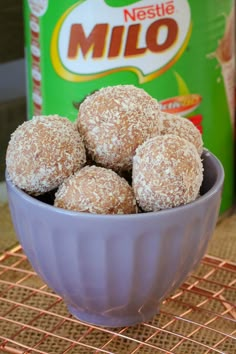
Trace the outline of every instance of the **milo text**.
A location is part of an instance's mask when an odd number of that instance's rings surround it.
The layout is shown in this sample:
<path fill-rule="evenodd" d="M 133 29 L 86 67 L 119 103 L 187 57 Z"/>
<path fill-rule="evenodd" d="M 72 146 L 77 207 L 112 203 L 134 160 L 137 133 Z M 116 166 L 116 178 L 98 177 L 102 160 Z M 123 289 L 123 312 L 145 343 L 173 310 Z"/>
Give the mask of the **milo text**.
<path fill-rule="evenodd" d="M 71 28 L 68 52 L 68 58 L 75 59 L 82 55 L 85 57 L 92 50 L 92 58 L 102 58 L 107 54 L 107 58 L 113 58 L 119 56 L 122 52 L 125 57 L 144 55 L 148 50 L 154 53 L 162 52 L 169 49 L 174 43 L 178 35 L 178 24 L 173 18 L 162 18 L 150 24 L 144 34 L 142 24 L 130 24 L 127 29 L 124 25 L 110 27 L 109 23 L 96 24 L 89 35 L 87 37 L 83 28 L 83 24 L 73 24 Z M 141 35 L 145 37 L 146 46 L 139 46 L 139 39 Z M 162 30 L 166 30 L 166 36 L 164 41 L 160 40 Z M 108 43 L 107 38 L 111 38 Z"/>
<path fill-rule="evenodd" d="M 59 19 L 55 27 L 51 44 L 51 54 L 53 66 L 58 74 L 65 79 L 72 81 L 88 81 L 111 73 L 111 71 L 131 70 L 137 74 L 140 83 L 149 81 L 159 75 L 172 66 L 184 51 L 191 35 L 191 14 L 186 0 L 180 0 L 185 7 L 184 13 L 180 12 L 176 1 L 172 0 L 166 1 L 143 1 L 137 1 L 135 5 L 115 7 L 109 6 L 102 0 L 98 0 L 96 4 L 91 0 L 78 2 L 67 10 Z M 93 21 L 87 21 L 83 14 L 85 12 L 89 13 L 92 5 L 93 7 Z M 93 6 L 97 6 L 96 11 Z M 184 16 L 186 21 L 183 23 Z"/>

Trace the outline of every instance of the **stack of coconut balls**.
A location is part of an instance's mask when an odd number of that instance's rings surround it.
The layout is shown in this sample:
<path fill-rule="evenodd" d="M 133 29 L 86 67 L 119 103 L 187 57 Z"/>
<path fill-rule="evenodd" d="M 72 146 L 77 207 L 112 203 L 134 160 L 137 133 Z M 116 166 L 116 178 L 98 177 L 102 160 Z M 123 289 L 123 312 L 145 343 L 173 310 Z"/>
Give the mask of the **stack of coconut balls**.
<path fill-rule="evenodd" d="M 55 190 L 54 206 L 57 207 L 81 212 L 103 214 L 133 214 L 139 212 L 151 212 L 183 205 L 193 201 L 198 197 L 203 178 L 203 168 L 201 158 L 203 147 L 202 137 L 198 129 L 187 119 L 174 115 L 161 112 L 158 102 L 143 90 L 132 85 L 120 85 L 103 88 L 89 96 L 81 103 L 77 120 L 73 123 L 67 119 L 57 115 L 43 116 L 37 116 L 18 127 L 12 135 L 7 149 L 6 160 L 7 171 L 10 179 L 16 186 L 33 196 L 38 196 Z"/>

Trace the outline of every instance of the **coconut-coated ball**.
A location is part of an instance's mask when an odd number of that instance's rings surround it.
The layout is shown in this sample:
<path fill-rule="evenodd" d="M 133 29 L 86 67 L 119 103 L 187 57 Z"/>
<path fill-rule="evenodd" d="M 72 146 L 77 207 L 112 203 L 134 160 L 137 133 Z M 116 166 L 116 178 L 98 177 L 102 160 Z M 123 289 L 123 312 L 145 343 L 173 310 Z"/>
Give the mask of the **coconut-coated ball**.
<path fill-rule="evenodd" d="M 181 116 L 168 113 L 164 112 L 161 112 L 162 127 L 161 134 L 173 134 L 177 135 L 182 138 L 184 138 L 194 144 L 200 156 L 202 156 L 201 155 L 203 151 L 203 143 L 202 136 L 199 130 L 189 119 L 181 117 Z"/>
<path fill-rule="evenodd" d="M 194 201 L 198 195 L 203 178 L 203 164 L 195 146 L 190 142 L 185 139 L 173 134 L 157 136 L 148 140 L 137 148 L 133 163 L 133 189 L 139 206 L 145 211 L 156 211 L 163 209 L 176 207 Z"/>
<path fill-rule="evenodd" d="M 131 85 L 118 85 L 116 86 L 110 86 L 103 88 L 87 97 L 80 105 L 77 121 L 78 130 L 83 138 L 86 147 L 89 153 L 97 164 L 104 167 L 110 168 L 116 171 L 132 170 L 132 158 L 137 147 L 147 139 L 160 133 L 160 111 L 158 102 L 142 89 Z"/>
<path fill-rule="evenodd" d="M 76 211 L 97 214 L 133 214 L 137 212 L 136 202 L 133 191 L 131 187 L 126 180 L 113 171 L 102 167 L 92 166 L 85 166 L 80 170 L 63 182 L 56 193 L 54 205 L 60 208 Z"/>
<path fill-rule="evenodd" d="M 54 189 L 58 187 L 61 183 L 73 173 L 84 165 L 86 161 L 85 148 L 81 138 L 74 124 L 66 118 L 55 115 L 47 116 L 36 116 L 31 120 L 25 122 L 14 131 L 9 142 L 6 155 L 6 165 L 9 176 L 13 183 L 20 188 L 33 195 L 39 195 Z"/>

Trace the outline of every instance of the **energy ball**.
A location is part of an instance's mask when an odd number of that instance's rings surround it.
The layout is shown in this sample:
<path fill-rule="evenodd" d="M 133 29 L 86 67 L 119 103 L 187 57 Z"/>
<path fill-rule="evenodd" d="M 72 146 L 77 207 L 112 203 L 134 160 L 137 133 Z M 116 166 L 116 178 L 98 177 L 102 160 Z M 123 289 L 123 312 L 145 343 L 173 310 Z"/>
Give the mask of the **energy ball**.
<path fill-rule="evenodd" d="M 187 140 L 176 135 L 169 135 L 157 136 L 148 140 L 137 148 L 133 163 L 133 187 L 137 202 L 143 211 L 156 211 L 163 209 L 176 207 L 193 201 L 197 198 L 203 178 L 203 164 L 195 146 Z"/>
<path fill-rule="evenodd" d="M 93 160 L 99 165 L 105 167 L 118 171 L 126 171 L 132 169 L 132 158 L 137 147 L 147 139 L 152 137 L 160 133 L 160 111 L 158 102 L 142 89 L 136 87 L 132 85 L 118 85 L 116 86 L 103 88 L 87 97 L 80 105 L 77 121 L 78 129 L 84 141 L 86 147 Z"/>
<path fill-rule="evenodd" d="M 31 120 L 25 122 L 17 128 L 11 136 L 8 146 L 6 156 L 6 165 L 9 176 L 13 183 L 20 188 L 33 195 L 39 195 L 54 189 L 58 187 L 66 178 L 84 165 L 86 161 L 85 150 L 82 140 L 74 124 L 67 119 L 56 115 L 51 115 L 47 116 L 36 116 Z"/>
<path fill-rule="evenodd" d="M 189 141 L 195 145 L 200 156 L 202 156 L 201 155 L 203 151 L 203 143 L 202 136 L 200 132 L 194 124 L 188 119 L 182 117 L 178 115 L 174 115 L 169 113 L 163 112 L 161 112 L 162 127 L 161 134 L 175 134 L 182 138 L 184 138 Z"/>
<path fill-rule="evenodd" d="M 131 187 L 126 180 L 113 171 L 102 167 L 92 166 L 86 166 L 64 181 L 56 193 L 55 198 L 54 206 L 65 209 L 96 214 L 132 214 L 136 213 L 136 202 L 133 191 Z"/>

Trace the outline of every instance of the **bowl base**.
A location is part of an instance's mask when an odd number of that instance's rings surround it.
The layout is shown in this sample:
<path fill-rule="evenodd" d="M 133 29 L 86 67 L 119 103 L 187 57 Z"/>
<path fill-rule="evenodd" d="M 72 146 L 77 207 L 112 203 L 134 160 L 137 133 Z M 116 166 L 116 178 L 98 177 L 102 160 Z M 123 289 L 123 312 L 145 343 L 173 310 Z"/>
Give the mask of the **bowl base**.
<path fill-rule="evenodd" d="M 79 320 L 86 323 L 99 326 L 106 327 L 122 327 L 135 325 L 142 322 L 146 321 L 150 321 L 156 314 L 159 314 L 159 308 L 157 307 L 153 310 L 149 312 L 144 314 L 140 313 L 133 315 L 119 317 L 111 316 L 100 314 L 94 314 L 83 311 L 81 311 L 70 305 L 67 305 L 68 311 L 75 317 Z"/>

